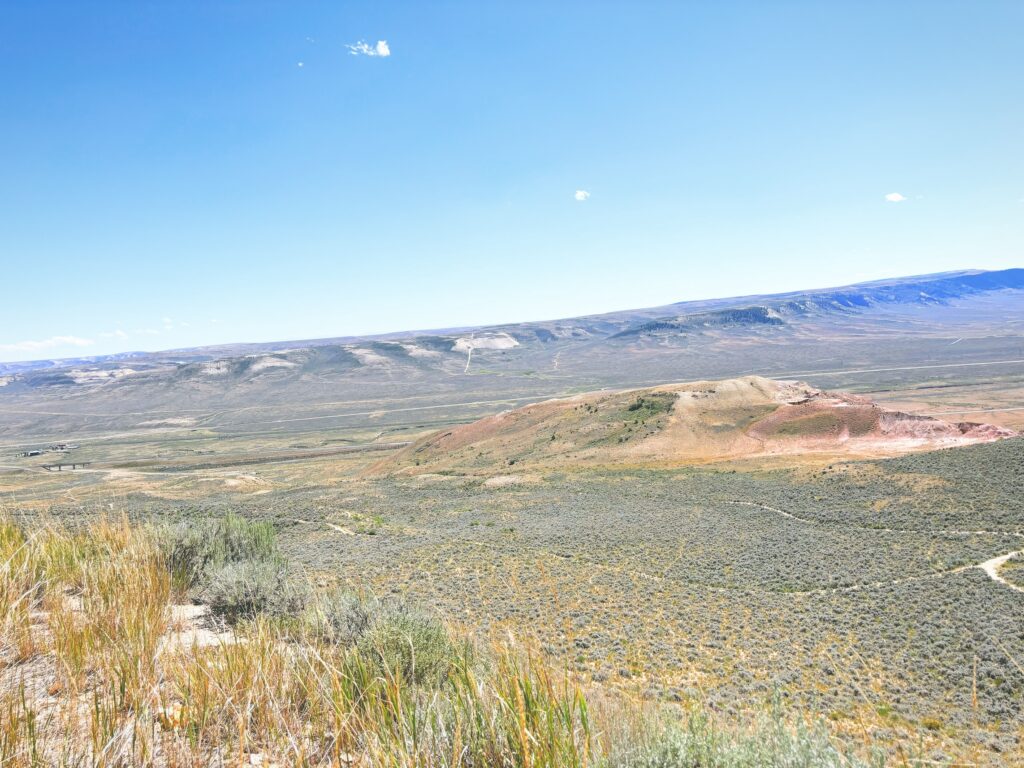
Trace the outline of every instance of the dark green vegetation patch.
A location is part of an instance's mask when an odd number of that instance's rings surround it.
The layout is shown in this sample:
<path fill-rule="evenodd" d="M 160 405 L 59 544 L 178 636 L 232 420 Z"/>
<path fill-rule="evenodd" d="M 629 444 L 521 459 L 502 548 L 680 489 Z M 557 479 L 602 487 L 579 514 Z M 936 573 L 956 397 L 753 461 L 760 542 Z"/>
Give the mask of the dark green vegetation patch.
<path fill-rule="evenodd" d="M 673 392 L 655 392 L 646 395 L 637 397 L 627 408 L 628 412 L 633 414 L 637 417 L 644 418 L 653 417 L 663 413 L 671 412 L 677 399 L 677 394 Z"/>

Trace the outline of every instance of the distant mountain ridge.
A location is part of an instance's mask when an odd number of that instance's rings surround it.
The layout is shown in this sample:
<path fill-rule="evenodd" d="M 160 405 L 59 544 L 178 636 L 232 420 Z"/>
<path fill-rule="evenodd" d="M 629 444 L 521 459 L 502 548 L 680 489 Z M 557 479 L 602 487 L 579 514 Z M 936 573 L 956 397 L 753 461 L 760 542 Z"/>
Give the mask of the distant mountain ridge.
<path fill-rule="evenodd" d="M 982 375 L 1017 380 L 1024 365 L 1024 268 L 992 272 L 970 271 L 896 279 L 828 289 L 699 301 L 558 320 L 332 339 L 230 345 L 46 362 L 36 369 L 23 363 L 0 365 L 0 436 L 58 438 L 114 430 L 333 430 L 350 425 L 376 430 L 417 429 L 478 417 L 512 406 L 585 391 L 644 387 L 669 382 L 728 379 L 754 374 L 858 391 L 871 379 L 872 386 L 895 387 L 906 381 L 951 383 Z"/>
<path fill-rule="evenodd" d="M 748 307 L 714 310 L 651 321 L 615 334 L 616 337 L 622 337 L 663 332 L 694 332 L 702 329 L 731 327 L 749 325 L 780 325 L 784 323 L 780 313 L 768 306 L 755 305 Z"/>
<path fill-rule="evenodd" d="M 864 310 L 878 305 L 897 304 L 912 305 L 917 304 L 940 305 L 957 299 L 993 291 L 1024 288 L 1024 269 L 1011 269 L 998 272 L 969 271 L 872 282 L 842 287 L 751 298 L 762 302 L 746 306 L 734 306 L 660 318 L 620 332 L 618 336 L 638 335 L 647 333 L 696 331 L 703 328 L 751 325 L 782 325 L 786 317 L 822 313 Z M 671 306 L 680 309 L 691 307 L 694 302 L 685 302 Z M 740 302 L 743 298 L 726 301 Z"/>
<path fill-rule="evenodd" d="M 461 327 L 421 331 L 400 331 L 383 334 L 257 343 L 240 343 L 168 350 L 159 352 L 128 352 L 106 355 L 19 362 L 0 362 L 0 375 L 16 375 L 38 370 L 110 365 L 126 361 L 186 363 L 273 352 L 289 351 L 316 347 L 459 336 L 497 331 L 525 335 L 543 342 L 574 335 L 621 337 L 668 331 L 693 331 L 701 328 L 746 325 L 781 325 L 787 316 L 860 310 L 889 305 L 939 305 L 970 296 L 1004 290 L 1024 290 L 1024 267 L 996 271 L 968 270 L 872 281 L 844 286 L 773 294 L 678 302 L 668 305 L 546 321 L 535 321 L 491 326 Z"/>

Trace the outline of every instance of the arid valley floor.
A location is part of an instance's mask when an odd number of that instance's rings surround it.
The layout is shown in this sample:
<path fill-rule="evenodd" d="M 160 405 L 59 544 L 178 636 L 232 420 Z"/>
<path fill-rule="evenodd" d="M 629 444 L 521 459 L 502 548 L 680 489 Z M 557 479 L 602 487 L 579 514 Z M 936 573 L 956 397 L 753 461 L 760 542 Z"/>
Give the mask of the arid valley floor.
<path fill-rule="evenodd" d="M 166 520 L 212 518 L 229 511 L 274 524 L 286 551 L 316 581 L 380 595 L 402 594 L 478 634 L 514 632 L 528 638 L 593 686 L 669 705 L 701 700 L 727 720 L 759 708 L 775 694 L 802 716 L 824 719 L 841 737 L 899 755 L 921 749 L 928 758 L 1007 766 L 1024 760 L 1024 531 L 1024 437 L 935 450 L 874 450 L 854 455 L 828 446 L 792 453 L 664 457 L 648 462 L 622 450 L 606 461 L 517 452 L 466 463 L 418 463 L 417 442 L 515 406 L 595 390 L 595 404 L 629 387 L 758 374 L 863 396 L 890 409 L 1024 429 L 1024 341 L 1020 293 L 1011 293 L 1008 316 L 983 296 L 962 324 L 936 330 L 942 307 L 899 307 L 869 329 L 862 314 L 823 319 L 831 334 L 845 333 L 845 351 L 812 332 L 759 326 L 707 330 L 679 341 L 649 340 L 592 350 L 552 341 L 552 347 L 484 345 L 469 364 L 463 351 L 441 377 L 410 380 L 393 363 L 361 353 L 362 369 L 328 370 L 323 351 L 279 353 L 285 373 L 298 353 L 321 357 L 292 398 L 245 377 L 224 385 L 191 382 L 197 362 L 183 363 L 160 387 L 168 404 L 140 410 L 130 390 L 119 400 L 100 385 L 83 395 L 43 385 L 0 392 L 0 503 L 13 519 L 79 521 L 105 513 Z M 645 429 L 673 416 L 639 407 Z M 637 361 L 625 371 L 606 363 L 612 354 Z M 634 439 L 621 430 L 602 438 L 615 447 Z M 75 444 L 58 455 L 45 450 L 55 441 Z M 85 464 L 58 471 L 43 465 Z"/>

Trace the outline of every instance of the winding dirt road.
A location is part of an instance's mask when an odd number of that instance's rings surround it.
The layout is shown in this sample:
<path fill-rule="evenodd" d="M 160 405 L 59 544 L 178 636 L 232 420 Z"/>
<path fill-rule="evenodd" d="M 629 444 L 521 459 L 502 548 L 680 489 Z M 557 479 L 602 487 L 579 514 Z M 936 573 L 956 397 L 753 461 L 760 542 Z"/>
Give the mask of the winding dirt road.
<path fill-rule="evenodd" d="M 814 590 L 801 591 L 795 594 L 825 594 L 857 591 L 933 579 L 964 572 L 974 569 L 980 569 L 993 581 L 1015 591 L 1024 593 L 1024 588 L 1008 581 L 999 573 L 999 569 L 1012 558 L 1024 555 L 1024 549 L 1017 549 L 981 562 L 962 566 L 921 576 Z M 1009 531 L 942 529 L 934 530 L 860 526 L 846 526 L 843 530 L 850 530 L 899 534 L 931 534 L 949 536 L 969 536 L 982 535 L 1011 537 L 1020 539 L 1024 538 L 1024 533 Z M 813 526 L 822 526 L 820 522 L 798 516 L 775 507 L 754 502 L 733 500 L 725 503 L 732 505 L 750 507 L 768 511 L 803 524 Z"/>

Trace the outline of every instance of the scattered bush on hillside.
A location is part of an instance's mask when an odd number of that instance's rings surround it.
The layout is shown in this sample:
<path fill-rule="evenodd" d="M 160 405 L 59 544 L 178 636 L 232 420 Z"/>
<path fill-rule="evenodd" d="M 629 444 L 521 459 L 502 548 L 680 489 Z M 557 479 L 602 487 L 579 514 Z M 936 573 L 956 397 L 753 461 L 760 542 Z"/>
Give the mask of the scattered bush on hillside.
<path fill-rule="evenodd" d="M 671 392 L 654 392 L 643 396 L 639 396 L 627 407 L 627 411 L 644 418 L 671 411 L 677 399 L 676 394 Z"/>
<path fill-rule="evenodd" d="M 786 723 L 781 709 L 777 703 L 745 731 L 728 733 L 717 728 L 703 712 L 695 711 L 683 722 L 655 728 L 646 738 L 624 740 L 618 744 L 603 768 L 756 768 L 794 766 L 809 768 L 865 768 L 868 764 L 840 750 L 822 727 L 809 727 L 799 722 L 794 728 Z M 877 765 L 884 765 L 884 760 L 880 754 L 873 762 Z"/>
<path fill-rule="evenodd" d="M 322 598 L 317 606 L 314 635 L 332 644 L 356 648 L 385 675 L 401 677 L 405 682 L 418 685 L 436 686 L 446 678 L 457 651 L 441 621 L 399 600 L 362 599 L 351 594 L 341 593 Z"/>
<path fill-rule="evenodd" d="M 373 612 L 369 626 L 357 643 L 359 651 L 375 662 L 383 674 L 402 678 L 406 683 L 429 686 L 439 685 L 447 676 L 456 654 L 449 636 L 441 622 L 402 603 L 384 604 Z"/>
<path fill-rule="evenodd" d="M 346 646 L 354 646 L 369 628 L 371 618 L 367 602 L 354 594 L 343 592 L 334 592 L 319 596 L 314 605 L 314 609 L 311 619 L 311 634 L 318 639 L 331 645 Z"/>
<path fill-rule="evenodd" d="M 241 562 L 231 563 L 213 573 L 210 582 L 200 594 L 201 599 L 210 606 L 211 613 L 232 624 L 244 619 L 254 619 L 261 614 L 271 618 L 287 618 L 299 616 L 308 602 L 309 592 L 307 585 L 301 580 L 293 577 L 288 566 L 281 560 L 246 560 Z"/>
<path fill-rule="evenodd" d="M 247 561 L 272 562 L 280 559 L 272 525 L 265 522 L 254 522 L 230 513 L 223 518 L 198 522 L 183 522 L 161 528 L 155 533 L 159 547 L 171 572 L 173 586 L 180 596 L 192 590 L 200 589 L 209 584 L 218 571 L 229 565 Z"/>

